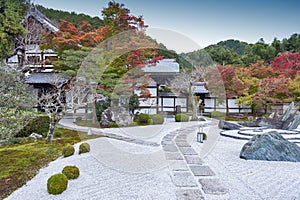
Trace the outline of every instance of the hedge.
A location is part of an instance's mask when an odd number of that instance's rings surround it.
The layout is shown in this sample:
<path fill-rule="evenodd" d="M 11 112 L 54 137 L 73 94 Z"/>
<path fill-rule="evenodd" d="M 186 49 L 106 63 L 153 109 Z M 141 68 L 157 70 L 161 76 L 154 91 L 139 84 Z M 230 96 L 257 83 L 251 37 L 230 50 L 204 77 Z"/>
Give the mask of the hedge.
<path fill-rule="evenodd" d="M 175 117 L 175 121 L 178 122 L 188 122 L 189 120 L 189 116 L 185 114 L 176 114 Z"/>
<path fill-rule="evenodd" d="M 17 137 L 26 137 L 30 136 L 31 133 L 37 133 L 42 135 L 45 137 L 46 137 L 49 129 L 49 125 L 50 121 L 48 116 L 43 115 L 39 115 L 34 118 L 21 130 L 19 132 L 16 136 Z"/>

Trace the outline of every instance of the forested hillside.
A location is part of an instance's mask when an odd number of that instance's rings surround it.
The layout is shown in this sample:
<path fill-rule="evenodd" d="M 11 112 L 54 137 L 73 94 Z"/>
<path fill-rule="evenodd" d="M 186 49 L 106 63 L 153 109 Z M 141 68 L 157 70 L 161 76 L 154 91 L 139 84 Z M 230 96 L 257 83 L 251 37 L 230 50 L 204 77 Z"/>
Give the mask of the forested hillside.
<path fill-rule="evenodd" d="M 282 52 L 300 53 L 300 34 L 292 34 L 289 38 L 285 38 L 281 41 L 275 38 L 271 44 L 266 44 L 262 38 L 254 44 L 250 44 L 237 40 L 229 39 L 231 40 L 222 41 L 214 45 L 211 45 L 203 49 L 211 56 L 211 58 L 218 64 L 224 65 L 231 64 L 242 66 L 248 66 L 252 63 L 255 63 L 259 60 L 263 60 L 267 64 Z M 181 56 L 190 58 L 197 57 L 203 52 L 199 50 L 192 52 L 184 54 Z"/>
<path fill-rule="evenodd" d="M 103 21 L 98 17 L 92 17 L 88 15 L 84 14 L 78 14 L 74 12 L 70 12 L 58 10 L 55 10 L 51 8 L 46 8 L 40 5 L 37 5 L 38 10 L 50 19 L 60 25 L 60 20 L 63 20 L 71 22 L 73 24 L 78 27 L 80 26 L 80 22 L 82 21 L 86 21 L 90 24 L 91 24 L 93 28 L 98 28 L 99 26 L 103 26 Z"/>

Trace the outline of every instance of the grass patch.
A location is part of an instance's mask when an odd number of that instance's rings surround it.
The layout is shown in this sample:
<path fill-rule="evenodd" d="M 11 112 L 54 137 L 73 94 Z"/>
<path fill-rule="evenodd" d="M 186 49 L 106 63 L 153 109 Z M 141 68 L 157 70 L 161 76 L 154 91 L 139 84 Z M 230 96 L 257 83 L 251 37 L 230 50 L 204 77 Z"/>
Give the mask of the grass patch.
<path fill-rule="evenodd" d="M 36 141 L 38 142 L 28 141 L 25 143 L 12 145 L 0 146 L 0 199 L 5 198 L 15 190 L 25 184 L 29 180 L 35 176 L 39 169 L 45 166 L 50 162 L 56 159 L 62 155 L 62 151 L 63 147 L 67 144 L 74 144 L 82 140 L 91 139 L 102 136 L 96 135 L 89 136 L 85 133 L 81 133 L 76 131 L 66 129 L 56 128 L 55 135 L 60 135 L 60 138 L 54 138 L 52 144 L 46 144 L 45 139 Z"/>
<path fill-rule="evenodd" d="M 89 127 L 96 128 L 100 128 L 100 124 L 97 122 L 98 123 L 94 123 L 90 120 L 79 120 L 74 123 L 79 126 Z"/>

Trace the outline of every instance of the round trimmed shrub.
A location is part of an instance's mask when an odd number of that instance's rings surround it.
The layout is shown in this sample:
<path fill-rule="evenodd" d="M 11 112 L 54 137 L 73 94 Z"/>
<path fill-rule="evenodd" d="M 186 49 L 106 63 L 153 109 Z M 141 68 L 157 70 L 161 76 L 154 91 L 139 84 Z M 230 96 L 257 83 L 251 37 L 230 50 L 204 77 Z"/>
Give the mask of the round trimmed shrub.
<path fill-rule="evenodd" d="M 47 184 L 47 189 L 49 194 L 55 194 L 53 195 L 60 194 L 67 189 L 68 184 L 68 180 L 66 176 L 63 174 L 55 174 L 48 179 Z"/>
<path fill-rule="evenodd" d="M 80 173 L 79 169 L 75 166 L 65 166 L 62 171 L 62 175 L 63 173 L 67 178 L 67 179 L 71 180 L 69 179 L 74 179 L 78 178 L 78 177 Z"/>
<path fill-rule="evenodd" d="M 139 115 L 139 123 L 142 124 L 148 124 L 148 119 L 149 121 L 150 117 L 148 114 L 142 113 Z"/>
<path fill-rule="evenodd" d="M 80 143 L 79 150 L 79 154 L 85 153 L 90 151 L 90 145 L 87 143 L 82 143 L 81 145 Z"/>
<path fill-rule="evenodd" d="M 63 148 L 62 153 L 64 157 L 68 157 L 73 155 L 75 151 L 75 148 L 71 145 L 67 145 L 67 146 Z"/>
<path fill-rule="evenodd" d="M 185 114 L 176 114 L 175 117 L 175 122 L 188 122 L 189 120 L 189 116 Z"/>
<path fill-rule="evenodd" d="M 153 114 L 155 115 L 150 115 L 151 119 L 153 120 L 153 124 L 163 124 L 164 122 L 164 116 L 161 114 Z"/>

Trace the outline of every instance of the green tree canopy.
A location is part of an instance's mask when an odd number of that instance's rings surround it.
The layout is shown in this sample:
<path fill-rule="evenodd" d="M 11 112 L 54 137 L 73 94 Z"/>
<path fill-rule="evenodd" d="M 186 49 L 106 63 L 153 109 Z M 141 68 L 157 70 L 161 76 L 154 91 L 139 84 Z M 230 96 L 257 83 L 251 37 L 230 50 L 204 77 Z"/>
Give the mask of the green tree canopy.
<path fill-rule="evenodd" d="M 20 35 L 25 33 L 25 29 L 21 23 L 28 10 L 28 1 L 26 0 L 0 0 L 0 62 L 5 58 L 6 58 L 12 54 L 15 45 L 15 41 L 16 37 Z"/>

